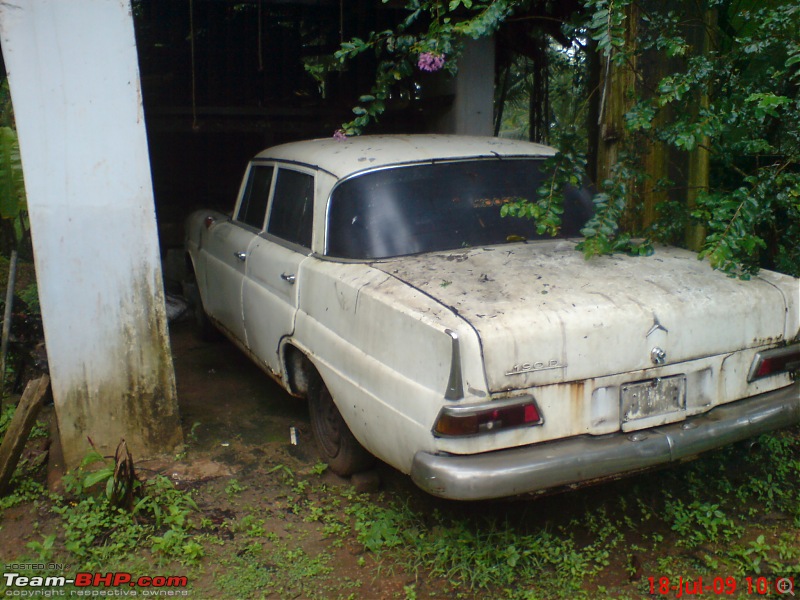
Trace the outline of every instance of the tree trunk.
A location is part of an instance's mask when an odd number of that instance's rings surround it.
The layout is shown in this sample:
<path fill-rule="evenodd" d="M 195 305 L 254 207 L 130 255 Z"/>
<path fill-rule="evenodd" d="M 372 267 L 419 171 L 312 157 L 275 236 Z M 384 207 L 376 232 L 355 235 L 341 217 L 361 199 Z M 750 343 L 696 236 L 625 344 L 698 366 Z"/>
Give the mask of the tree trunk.
<path fill-rule="evenodd" d="M 691 211 L 696 208 L 699 195 L 709 190 L 710 164 L 710 154 L 709 150 L 710 142 L 708 136 L 703 136 L 697 143 L 696 148 L 690 152 L 689 159 L 687 199 L 687 208 Z M 702 30 L 698 32 L 699 43 L 697 45 L 703 54 L 707 54 L 714 46 L 713 32 L 717 23 L 716 11 L 710 9 L 703 12 Z M 699 251 L 702 247 L 706 237 L 706 228 L 700 224 L 690 223 L 686 226 L 685 243 L 689 249 Z M 698 113 L 709 108 L 709 93 L 705 89 L 698 98 Z"/>
<path fill-rule="evenodd" d="M 602 93 L 602 77 L 603 61 L 597 49 L 597 42 L 590 38 L 587 43 L 588 69 L 588 85 L 589 95 L 587 115 L 587 124 L 586 128 L 588 141 L 587 148 L 587 178 L 599 189 L 598 168 L 598 158 L 600 139 L 600 101 Z"/>
<path fill-rule="evenodd" d="M 641 226 L 646 229 L 656 221 L 658 204 L 668 200 L 667 190 L 659 184 L 669 177 L 669 166 L 670 150 L 668 145 L 660 141 L 653 135 L 648 135 L 648 150 L 643 159 L 643 166 L 645 173 L 645 178 L 642 190 Z M 644 56 L 642 67 L 642 75 L 645 88 L 656 88 L 660 81 L 669 70 L 669 59 L 663 52 L 654 51 Z M 657 114 L 652 125 L 654 130 L 658 130 L 662 128 L 667 120 L 668 107 L 663 107 Z"/>
<path fill-rule="evenodd" d="M 610 177 L 613 167 L 617 164 L 628 137 L 626 132 L 625 115 L 632 108 L 636 87 L 636 65 L 635 58 L 623 63 L 615 61 L 613 56 L 601 58 L 601 66 L 599 121 L 599 139 L 597 153 L 597 181 L 601 182 Z M 626 18 L 625 46 L 632 57 L 637 41 L 639 10 L 637 6 L 631 5 L 625 8 Z M 638 198 L 632 193 L 628 200 L 625 222 L 619 225 L 625 229 L 632 230 L 638 229 L 640 224 L 634 216 Z M 629 189 L 635 190 L 632 184 Z"/>
<path fill-rule="evenodd" d="M 546 144 L 548 140 L 550 113 L 549 106 L 549 73 L 547 47 L 549 38 L 543 33 L 535 42 L 535 54 L 533 58 L 533 69 L 529 102 L 529 141 Z"/>

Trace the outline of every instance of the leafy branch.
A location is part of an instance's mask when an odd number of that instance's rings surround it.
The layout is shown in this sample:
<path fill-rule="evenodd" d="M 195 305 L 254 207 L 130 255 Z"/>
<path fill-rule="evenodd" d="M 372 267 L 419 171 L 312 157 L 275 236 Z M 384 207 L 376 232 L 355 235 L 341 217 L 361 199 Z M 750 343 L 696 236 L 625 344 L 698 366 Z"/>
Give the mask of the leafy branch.
<path fill-rule="evenodd" d="M 363 53 L 372 52 L 379 58 L 374 82 L 369 92 L 359 97 L 359 103 L 352 110 L 356 118 L 343 124 L 337 133 L 339 137 L 347 135 L 358 135 L 385 112 L 389 100 L 397 84 L 413 75 L 418 70 L 433 72 L 443 69 L 454 74 L 462 41 L 466 37 L 476 39 L 490 35 L 510 16 L 517 2 L 510 0 L 411 0 L 405 7 L 410 12 L 396 28 L 371 33 L 365 41 L 357 37 L 343 43 L 334 56 L 341 65 L 356 59 Z M 424 21 L 421 33 L 410 33 L 413 28 Z"/>

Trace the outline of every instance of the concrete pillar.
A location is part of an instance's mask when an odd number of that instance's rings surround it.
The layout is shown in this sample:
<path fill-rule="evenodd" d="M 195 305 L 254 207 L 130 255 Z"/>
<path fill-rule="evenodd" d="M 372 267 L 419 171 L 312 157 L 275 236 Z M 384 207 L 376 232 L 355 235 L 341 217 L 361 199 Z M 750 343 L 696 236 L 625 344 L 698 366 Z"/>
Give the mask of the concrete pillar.
<path fill-rule="evenodd" d="M 0 36 L 16 118 L 28 201 L 39 293 L 55 404 L 66 464 L 74 467 L 88 451 L 88 435 L 103 454 L 111 454 L 123 437 L 136 459 L 174 450 L 182 441 L 166 321 L 153 196 L 130 0 L 28 0 L 0 3 Z"/>
<path fill-rule="evenodd" d="M 441 119 L 436 128 L 438 132 L 466 135 L 493 135 L 493 114 L 495 71 L 495 41 L 493 37 L 466 40 L 463 52 L 458 62 L 458 72 L 452 85 L 452 91 L 455 95 L 454 103 L 450 111 Z"/>

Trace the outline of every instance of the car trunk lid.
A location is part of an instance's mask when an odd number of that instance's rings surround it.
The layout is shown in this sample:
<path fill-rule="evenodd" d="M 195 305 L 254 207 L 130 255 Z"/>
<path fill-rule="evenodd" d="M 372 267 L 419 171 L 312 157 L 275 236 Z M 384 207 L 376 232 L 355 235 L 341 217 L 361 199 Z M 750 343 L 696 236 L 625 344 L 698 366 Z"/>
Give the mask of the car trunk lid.
<path fill-rule="evenodd" d="M 479 334 L 482 347 L 489 391 L 496 392 L 642 370 L 661 364 L 670 364 L 781 341 L 785 335 L 787 310 L 798 310 L 797 299 L 766 279 L 737 280 L 716 272 L 690 252 L 663 247 L 650 257 L 608 256 L 586 260 L 575 248 L 575 241 L 556 240 L 477 248 L 397 258 L 372 265 L 427 294 L 460 315 Z"/>

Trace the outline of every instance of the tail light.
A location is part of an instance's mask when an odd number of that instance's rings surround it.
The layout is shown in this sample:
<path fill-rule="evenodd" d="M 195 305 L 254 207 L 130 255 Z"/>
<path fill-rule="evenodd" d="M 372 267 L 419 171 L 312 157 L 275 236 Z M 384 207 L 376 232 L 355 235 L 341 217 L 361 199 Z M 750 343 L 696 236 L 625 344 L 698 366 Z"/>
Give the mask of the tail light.
<path fill-rule="evenodd" d="M 800 369 L 800 344 L 792 345 L 758 352 L 755 357 L 748 375 L 748 382 L 752 382 L 765 377 L 782 373 L 796 374 Z"/>
<path fill-rule="evenodd" d="M 532 396 L 527 395 L 519 397 L 503 399 L 480 404 L 457 406 L 446 406 L 440 411 L 433 429 L 434 435 L 438 437 L 453 437 L 470 436 L 507 429 L 528 426 L 541 425 L 543 421 L 541 414 Z"/>

